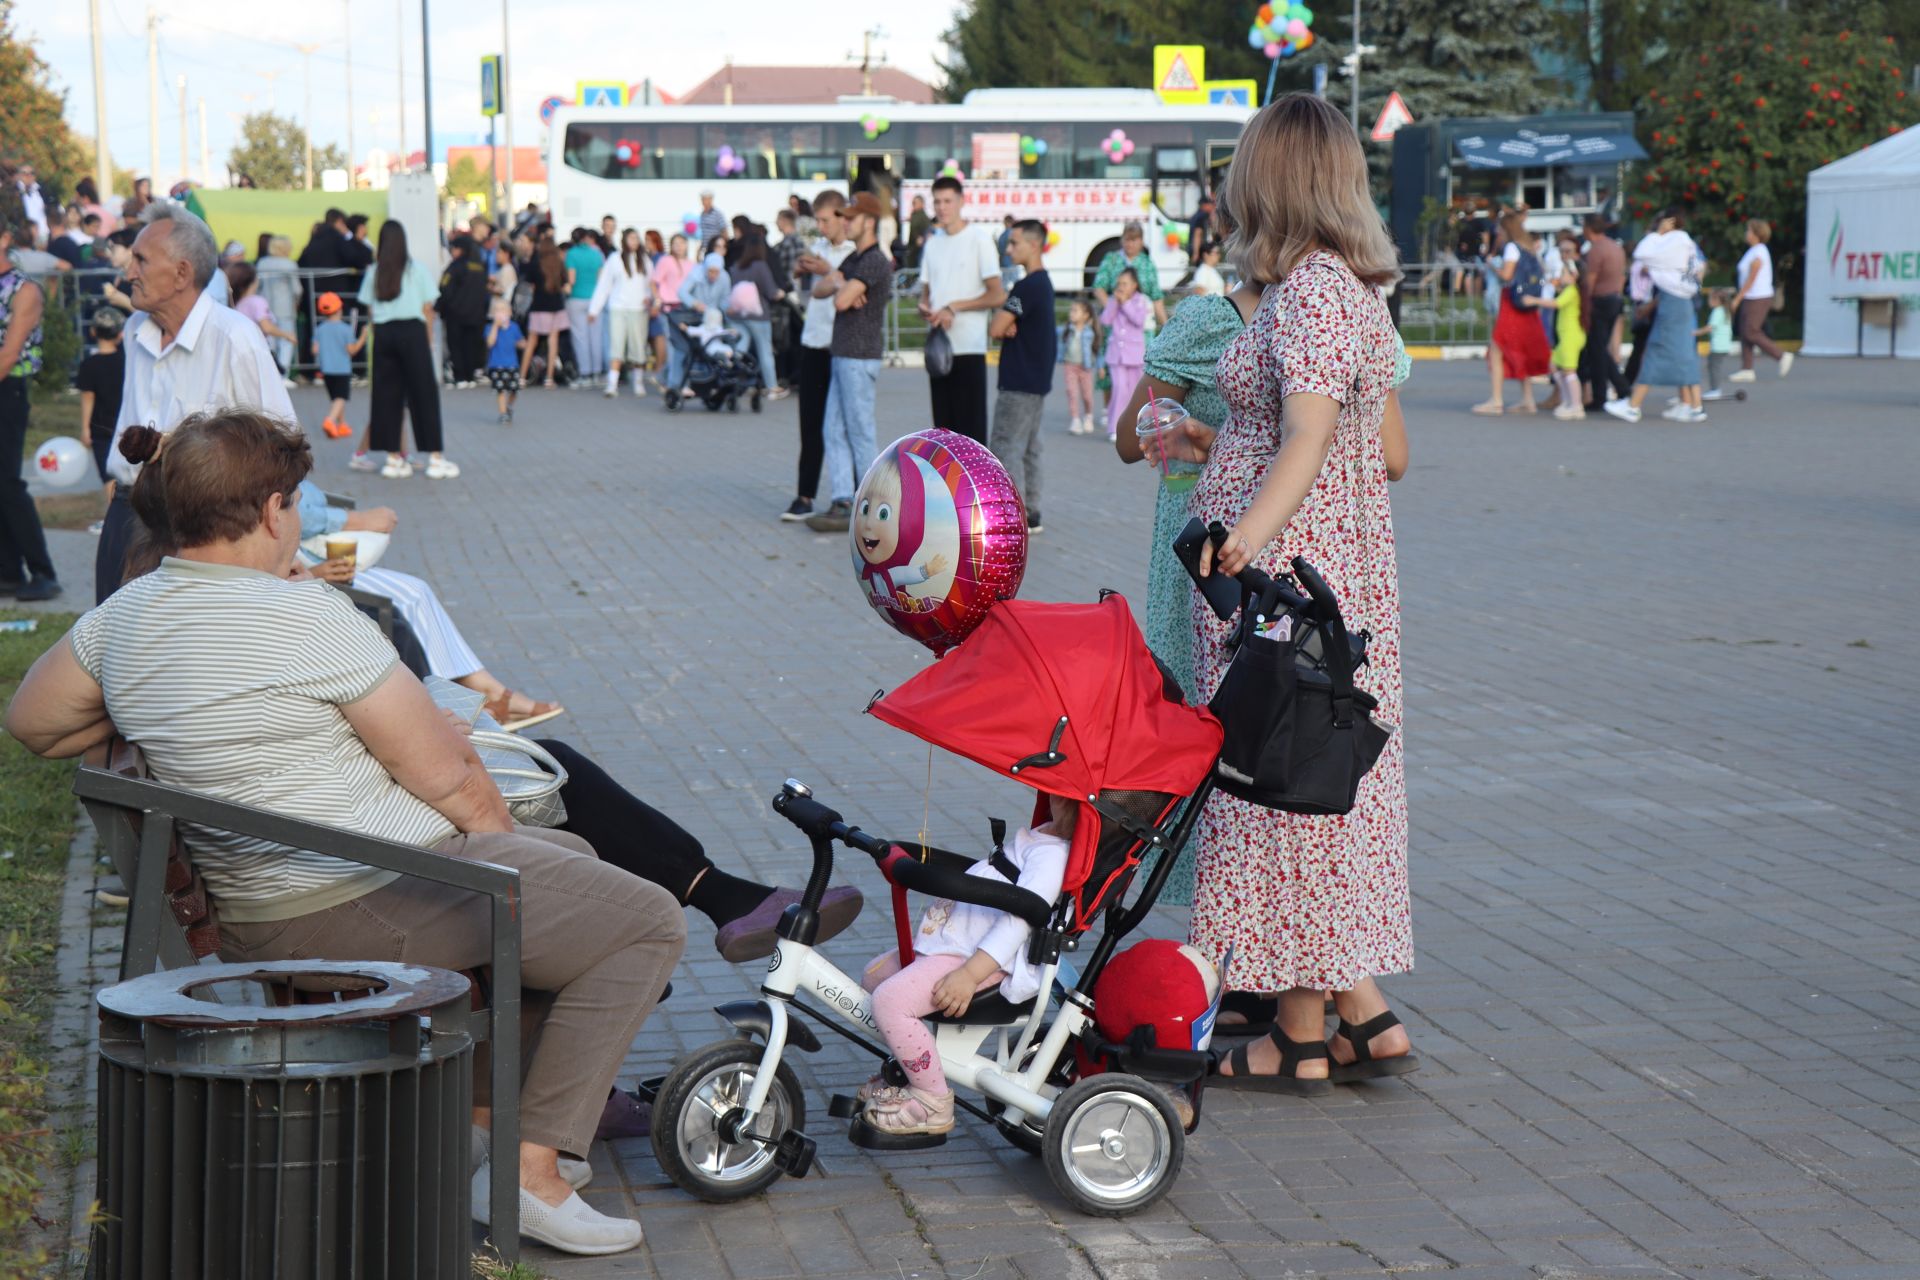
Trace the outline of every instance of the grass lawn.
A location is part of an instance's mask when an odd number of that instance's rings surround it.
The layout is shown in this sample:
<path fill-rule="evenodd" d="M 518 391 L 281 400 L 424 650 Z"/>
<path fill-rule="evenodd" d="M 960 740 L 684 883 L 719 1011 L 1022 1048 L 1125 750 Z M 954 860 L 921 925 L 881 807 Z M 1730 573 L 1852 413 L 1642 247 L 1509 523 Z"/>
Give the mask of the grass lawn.
<path fill-rule="evenodd" d="M 74 763 L 39 760 L 10 738 L 0 734 L 0 1275 L 28 1274 L 37 1264 L 26 1243 L 36 1209 L 43 1219 L 63 1217 L 66 1205 L 36 1202 L 42 1163 L 55 1159 L 57 1147 L 46 1128 L 43 1102 L 47 1023 L 55 1000 L 85 998 L 86 993 L 58 991 L 54 981 L 61 894 L 77 805 L 71 792 Z M 0 632 L 0 706 L 9 701 L 21 677 L 42 652 L 64 637 L 74 614 L 29 615 L 0 609 L 0 620 L 38 616 L 38 630 L 25 634 Z"/>

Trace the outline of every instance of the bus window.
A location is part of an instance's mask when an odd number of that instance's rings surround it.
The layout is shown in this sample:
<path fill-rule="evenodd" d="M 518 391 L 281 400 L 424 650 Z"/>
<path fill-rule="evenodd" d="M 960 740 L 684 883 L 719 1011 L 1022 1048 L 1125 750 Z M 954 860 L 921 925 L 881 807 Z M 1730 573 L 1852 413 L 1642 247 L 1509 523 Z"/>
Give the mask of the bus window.
<path fill-rule="evenodd" d="M 864 142 L 864 131 L 858 126 L 843 126 L 820 124 L 795 124 L 791 129 L 792 178 L 805 182 L 842 182 L 848 177 L 846 162 L 849 147 L 857 145 L 851 137 L 842 138 L 842 134 L 852 134 Z"/>
<path fill-rule="evenodd" d="M 1217 193 L 1222 188 L 1237 145 L 1237 139 L 1228 140 L 1215 138 L 1206 142 L 1207 178 L 1208 189 Z"/>
<path fill-rule="evenodd" d="M 862 129 L 860 142 L 869 147 L 903 152 L 903 177 L 925 181 L 933 179 L 949 158 L 958 158 L 954 145 L 954 128 L 948 124 L 928 123 L 895 124 L 886 132 L 867 143 Z"/>
<path fill-rule="evenodd" d="M 1032 165 L 1022 163 L 1022 175 L 1027 178 L 1044 179 L 1061 179 L 1073 176 L 1073 140 L 1072 127 L 1065 124 L 1028 125 L 1032 137 L 1046 142 L 1047 150 Z"/>
<path fill-rule="evenodd" d="M 569 124 L 564 137 L 564 162 L 566 167 L 600 178 L 617 178 L 623 176 L 616 152 L 615 134 L 620 131 L 617 125 L 599 123 L 595 124 Z"/>
<path fill-rule="evenodd" d="M 697 125 L 688 124 L 661 124 L 651 127 L 649 163 L 644 170 L 646 177 L 668 179 L 692 179 L 702 177 Z"/>
<path fill-rule="evenodd" d="M 702 168 L 698 176 L 704 179 L 729 180 L 756 176 L 765 177 L 765 173 L 755 173 L 748 152 L 751 131 L 747 128 L 731 124 L 722 125 L 708 124 L 701 128 L 700 164 Z M 717 169 L 722 147 L 728 147 L 743 160 L 749 160 L 748 167 L 722 174 Z"/>

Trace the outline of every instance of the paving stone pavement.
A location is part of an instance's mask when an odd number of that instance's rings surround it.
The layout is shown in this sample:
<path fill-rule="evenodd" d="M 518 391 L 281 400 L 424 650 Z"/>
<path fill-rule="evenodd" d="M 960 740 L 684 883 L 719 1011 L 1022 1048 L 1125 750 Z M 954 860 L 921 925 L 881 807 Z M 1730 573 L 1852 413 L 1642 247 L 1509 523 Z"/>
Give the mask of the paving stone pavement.
<path fill-rule="evenodd" d="M 790 1058 L 809 1090 L 820 1172 L 733 1207 L 699 1205 L 666 1182 L 645 1139 L 597 1147 L 593 1201 L 639 1211 L 648 1246 L 624 1257 L 584 1261 L 530 1246 L 528 1257 L 552 1276 L 765 1277 L 1303 1277 L 1429 1273 L 1466 1277 L 1909 1278 L 1920 1274 L 1920 996 L 1916 911 L 1920 503 L 1913 494 L 1920 382 L 1911 363 L 1808 360 L 1697 426 L 1467 416 L 1486 388 L 1479 364 L 1422 363 L 1404 392 L 1415 465 L 1394 494 L 1403 584 L 1417 970 L 1385 981 L 1426 1065 L 1416 1075 L 1311 1101 L 1211 1094 L 1175 1192 L 1123 1222 L 1070 1211 L 1034 1161 L 968 1118 L 941 1151 L 884 1157 L 853 1148 L 823 1106 L 872 1067 L 838 1046 Z M 798 884 L 807 853 L 767 800 L 789 774 L 867 827 L 972 848 L 991 814 L 1021 817 L 1026 793 L 860 714 L 871 693 L 897 684 L 930 659 L 867 614 L 840 540 L 772 519 L 791 497 L 795 410 L 666 416 L 657 402 L 533 390 L 506 427 L 481 391 L 446 398 L 457 482 L 386 482 L 345 470 L 346 445 L 318 442 L 321 483 L 401 512 L 392 565 L 430 577 L 495 672 L 572 710 L 550 727 L 697 834 L 723 866 Z M 1047 421 L 1048 531 L 1034 543 L 1023 595 L 1084 600 L 1105 586 L 1142 598 L 1152 477 L 1117 465 L 1104 442 L 1068 437 L 1059 403 Z M 696 917 L 674 995 L 638 1037 L 622 1077 L 630 1084 L 724 1034 L 710 1005 L 752 992 L 757 972 L 721 962 Z M 925 424 L 921 374 L 882 375 L 882 441 Z M 827 949 L 848 968 L 885 947 L 889 922 L 877 908 Z M 850 858 L 841 871 L 881 900 L 877 876 Z M 1149 930 L 1178 936 L 1184 913 L 1162 907 Z"/>

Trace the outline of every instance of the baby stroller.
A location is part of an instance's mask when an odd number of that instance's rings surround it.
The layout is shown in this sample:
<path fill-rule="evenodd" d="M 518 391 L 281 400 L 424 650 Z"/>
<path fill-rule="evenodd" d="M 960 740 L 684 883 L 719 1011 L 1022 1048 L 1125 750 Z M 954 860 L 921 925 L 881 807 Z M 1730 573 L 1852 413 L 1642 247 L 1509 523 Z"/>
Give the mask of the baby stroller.
<path fill-rule="evenodd" d="M 750 345 L 734 352 L 732 361 L 721 360 L 708 353 L 704 343 L 688 333 L 700 324 L 703 314 L 696 308 L 678 308 L 668 314 L 668 338 L 682 357 L 683 375 L 679 383 L 666 389 L 665 406 L 669 411 L 678 412 L 688 398 L 682 392 L 690 388 L 711 412 L 725 407 L 729 412 L 738 412 L 740 398 L 747 395 L 753 412 L 762 412 L 763 391 L 757 359 Z"/>
<path fill-rule="evenodd" d="M 1117 944 L 1147 917 L 1209 791 L 1224 732 L 1212 713 L 1188 705 L 1149 652 L 1124 599 L 1108 593 L 1095 605 L 1001 602 L 962 645 L 867 709 L 877 718 L 1034 788 L 1041 816 L 1055 794 L 1080 804 L 1061 893 L 1051 903 L 1016 885 L 965 874 L 975 858 L 866 834 L 790 779 L 772 806 L 810 838 L 814 862 L 803 900 L 787 912 L 760 995 L 716 1010 L 737 1034 L 684 1057 L 656 1087 L 651 1141 L 662 1167 L 681 1188 L 710 1202 L 755 1195 L 784 1173 L 803 1176 L 814 1158 L 801 1088 L 783 1057 L 791 1047 L 817 1052 L 816 1023 L 874 1052 L 895 1084 L 906 1079 L 888 1059 L 863 986 L 814 949 L 817 909 L 831 877 L 835 842 L 868 854 L 891 884 L 903 962 L 912 952 L 907 890 L 1006 911 L 1031 926 L 1027 958 L 1040 969 L 1040 996 L 1011 1005 L 998 989 L 979 995 L 961 1016 L 930 1018 L 948 1081 L 984 1098 L 957 1102 L 1022 1149 L 1040 1155 L 1055 1186 L 1080 1210 L 1103 1217 L 1130 1214 L 1169 1190 L 1181 1167 L 1186 1129 L 1166 1086 L 1187 1086 L 1195 1105 L 1208 1060 L 1204 1052 L 1161 1048 L 1136 1035 L 1123 1045 L 1104 1041 L 1093 1024 L 1093 991 Z M 835 1099 L 828 1114 L 852 1119 L 849 1139 L 871 1149 L 917 1149 L 944 1143 L 945 1135 L 890 1135 L 868 1126 L 847 1097 Z M 1123 901 L 1144 852 L 1165 850 L 1132 906 Z M 1077 951 L 1097 924 L 1104 926 L 1078 974 L 1060 962 L 1062 951 Z M 1084 1075 L 1075 1064 L 1090 1058 L 1109 1069 Z"/>

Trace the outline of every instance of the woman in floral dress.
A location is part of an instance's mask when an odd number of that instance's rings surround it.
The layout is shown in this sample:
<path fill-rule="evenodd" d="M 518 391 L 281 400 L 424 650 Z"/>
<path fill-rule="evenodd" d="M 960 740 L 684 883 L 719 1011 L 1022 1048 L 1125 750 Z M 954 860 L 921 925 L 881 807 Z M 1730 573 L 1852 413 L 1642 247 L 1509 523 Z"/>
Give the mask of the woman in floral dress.
<path fill-rule="evenodd" d="M 1264 107 L 1247 126 L 1227 180 L 1226 197 L 1238 221 L 1234 244 L 1242 278 L 1267 285 L 1260 307 L 1217 365 L 1217 381 L 1232 411 L 1191 498 L 1196 515 L 1229 526 L 1213 572 L 1236 573 L 1250 563 L 1279 574 L 1297 554 L 1315 565 L 1338 595 L 1349 629 L 1371 631 L 1370 660 L 1356 682 L 1378 699 L 1381 722 L 1398 729 L 1402 719 L 1399 606 L 1383 427 L 1397 362 L 1393 326 L 1379 289 L 1397 276 L 1396 253 L 1368 195 L 1365 157 L 1349 122 L 1322 99 L 1295 93 Z M 1279 812 L 1216 794 L 1198 823 L 1198 881 L 1190 940 L 1207 954 L 1234 953 L 1225 984 L 1231 989 L 1279 993 L 1279 1020 L 1270 1035 L 1237 1049 L 1220 1064 L 1216 1086 L 1306 1095 L 1327 1092 L 1333 1083 L 1401 1073 L 1416 1066 L 1406 1035 L 1372 979 L 1412 967 L 1404 766 L 1396 731 L 1346 816 L 1308 816 Z M 1211 698 L 1226 670 L 1228 629 L 1194 596 L 1195 698 Z M 1327 1041 L 1321 992 L 1333 992 L 1341 1025 Z"/>

